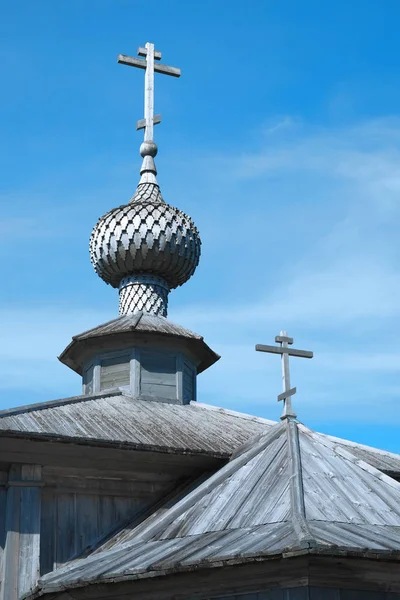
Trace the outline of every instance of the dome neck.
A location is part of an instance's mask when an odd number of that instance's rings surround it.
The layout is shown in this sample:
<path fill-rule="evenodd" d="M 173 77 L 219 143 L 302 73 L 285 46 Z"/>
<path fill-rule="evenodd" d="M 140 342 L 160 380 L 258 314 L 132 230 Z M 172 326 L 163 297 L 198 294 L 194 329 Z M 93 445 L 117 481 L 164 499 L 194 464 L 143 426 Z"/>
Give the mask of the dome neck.
<path fill-rule="evenodd" d="M 157 173 L 154 158 L 157 153 L 157 147 L 155 143 L 151 141 L 144 141 L 140 148 L 140 153 L 143 158 L 143 160 L 140 172 L 141 177 L 135 193 L 130 202 L 142 201 L 142 200 L 154 202 L 164 202 L 161 193 L 156 177 Z"/>
<path fill-rule="evenodd" d="M 157 178 L 156 179 L 157 172 L 154 159 L 157 154 L 158 150 L 157 145 L 151 140 L 145 140 L 140 147 L 140 153 L 143 159 L 142 164 L 140 171 L 141 178 L 140 179 L 139 184 L 149 184 L 158 185 Z"/>
<path fill-rule="evenodd" d="M 122 315 L 134 314 L 143 311 L 155 315 L 167 317 L 168 297 L 170 289 L 168 285 L 164 279 L 158 276 L 143 273 L 141 274 L 135 274 L 124 277 L 121 281 L 119 287 L 119 314 Z"/>

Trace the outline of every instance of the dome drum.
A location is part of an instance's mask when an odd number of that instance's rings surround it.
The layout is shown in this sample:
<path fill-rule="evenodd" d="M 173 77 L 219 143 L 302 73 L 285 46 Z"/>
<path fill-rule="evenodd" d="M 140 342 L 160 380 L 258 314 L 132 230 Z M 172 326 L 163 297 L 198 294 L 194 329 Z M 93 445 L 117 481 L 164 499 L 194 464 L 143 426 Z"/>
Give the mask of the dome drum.
<path fill-rule="evenodd" d="M 121 315 L 137 313 L 143 311 L 157 315 L 167 317 L 168 296 L 170 289 L 167 283 L 161 277 L 144 274 L 125 276 L 121 281 L 119 287 L 119 314 Z"/>

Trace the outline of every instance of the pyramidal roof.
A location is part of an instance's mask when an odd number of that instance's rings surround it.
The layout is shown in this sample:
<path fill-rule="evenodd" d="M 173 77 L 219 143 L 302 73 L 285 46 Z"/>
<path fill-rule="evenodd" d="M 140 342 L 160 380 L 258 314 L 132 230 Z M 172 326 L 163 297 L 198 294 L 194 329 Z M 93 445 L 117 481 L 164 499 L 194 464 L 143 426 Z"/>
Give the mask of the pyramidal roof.
<path fill-rule="evenodd" d="M 295 420 L 284 420 L 246 446 L 226 465 L 169 509 L 160 510 L 136 528 L 118 534 L 88 558 L 79 560 L 43 577 L 36 595 L 91 583 L 133 579 L 202 567 L 287 556 L 306 553 L 375 556 L 382 554 L 400 558 L 400 484 L 356 457 L 339 445 L 310 430 Z"/>

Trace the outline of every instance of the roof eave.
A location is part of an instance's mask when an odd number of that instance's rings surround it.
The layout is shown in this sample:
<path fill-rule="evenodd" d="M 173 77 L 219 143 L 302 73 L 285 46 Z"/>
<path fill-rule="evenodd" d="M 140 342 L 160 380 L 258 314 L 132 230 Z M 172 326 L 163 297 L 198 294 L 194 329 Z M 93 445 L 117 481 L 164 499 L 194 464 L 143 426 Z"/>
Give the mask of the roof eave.
<path fill-rule="evenodd" d="M 130 574 L 122 574 L 85 581 L 81 579 L 76 582 L 67 584 L 39 585 L 26 596 L 23 600 L 33 600 L 48 594 L 60 593 L 71 589 L 86 588 L 93 585 L 110 585 L 120 583 L 129 583 L 151 578 L 188 573 L 193 573 L 200 570 L 242 566 L 250 564 L 263 563 L 289 558 L 293 559 L 307 556 L 311 557 L 342 558 L 355 558 L 385 562 L 400 562 L 400 551 L 385 550 L 375 551 L 358 548 L 349 548 L 337 546 L 328 546 L 319 545 L 313 548 L 286 548 L 272 554 L 262 554 L 243 556 L 235 556 L 231 558 L 206 560 L 193 564 L 179 564 L 166 568 L 140 569 Z"/>
<path fill-rule="evenodd" d="M 157 339 L 165 340 L 170 339 L 175 345 L 181 343 L 197 358 L 197 373 L 199 374 L 211 366 L 220 359 L 220 355 L 214 352 L 205 342 L 202 338 L 192 338 L 155 331 L 128 331 L 98 335 L 88 338 L 81 339 L 79 336 L 73 337 L 72 340 L 64 350 L 58 357 L 61 362 L 82 376 L 84 363 L 88 360 L 89 355 L 98 354 L 102 344 L 107 350 L 132 347 L 139 344 L 145 340 L 152 340 L 157 341 Z"/>

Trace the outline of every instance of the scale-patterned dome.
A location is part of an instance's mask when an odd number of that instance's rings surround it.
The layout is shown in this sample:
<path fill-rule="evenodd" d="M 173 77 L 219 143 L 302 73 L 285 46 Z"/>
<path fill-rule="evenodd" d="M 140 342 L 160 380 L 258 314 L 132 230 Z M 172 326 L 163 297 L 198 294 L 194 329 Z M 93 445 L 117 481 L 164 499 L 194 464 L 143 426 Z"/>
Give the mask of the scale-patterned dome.
<path fill-rule="evenodd" d="M 201 242 L 197 228 L 191 218 L 180 210 L 165 203 L 162 199 L 158 185 L 151 183 L 141 183 L 130 203 L 113 209 L 100 218 L 92 232 L 90 242 L 90 254 L 92 263 L 97 274 L 107 283 L 118 288 L 122 278 L 128 275 L 144 273 L 161 276 L 172 289 L 186 282 L 193 274 L 199 262 Z"/>

